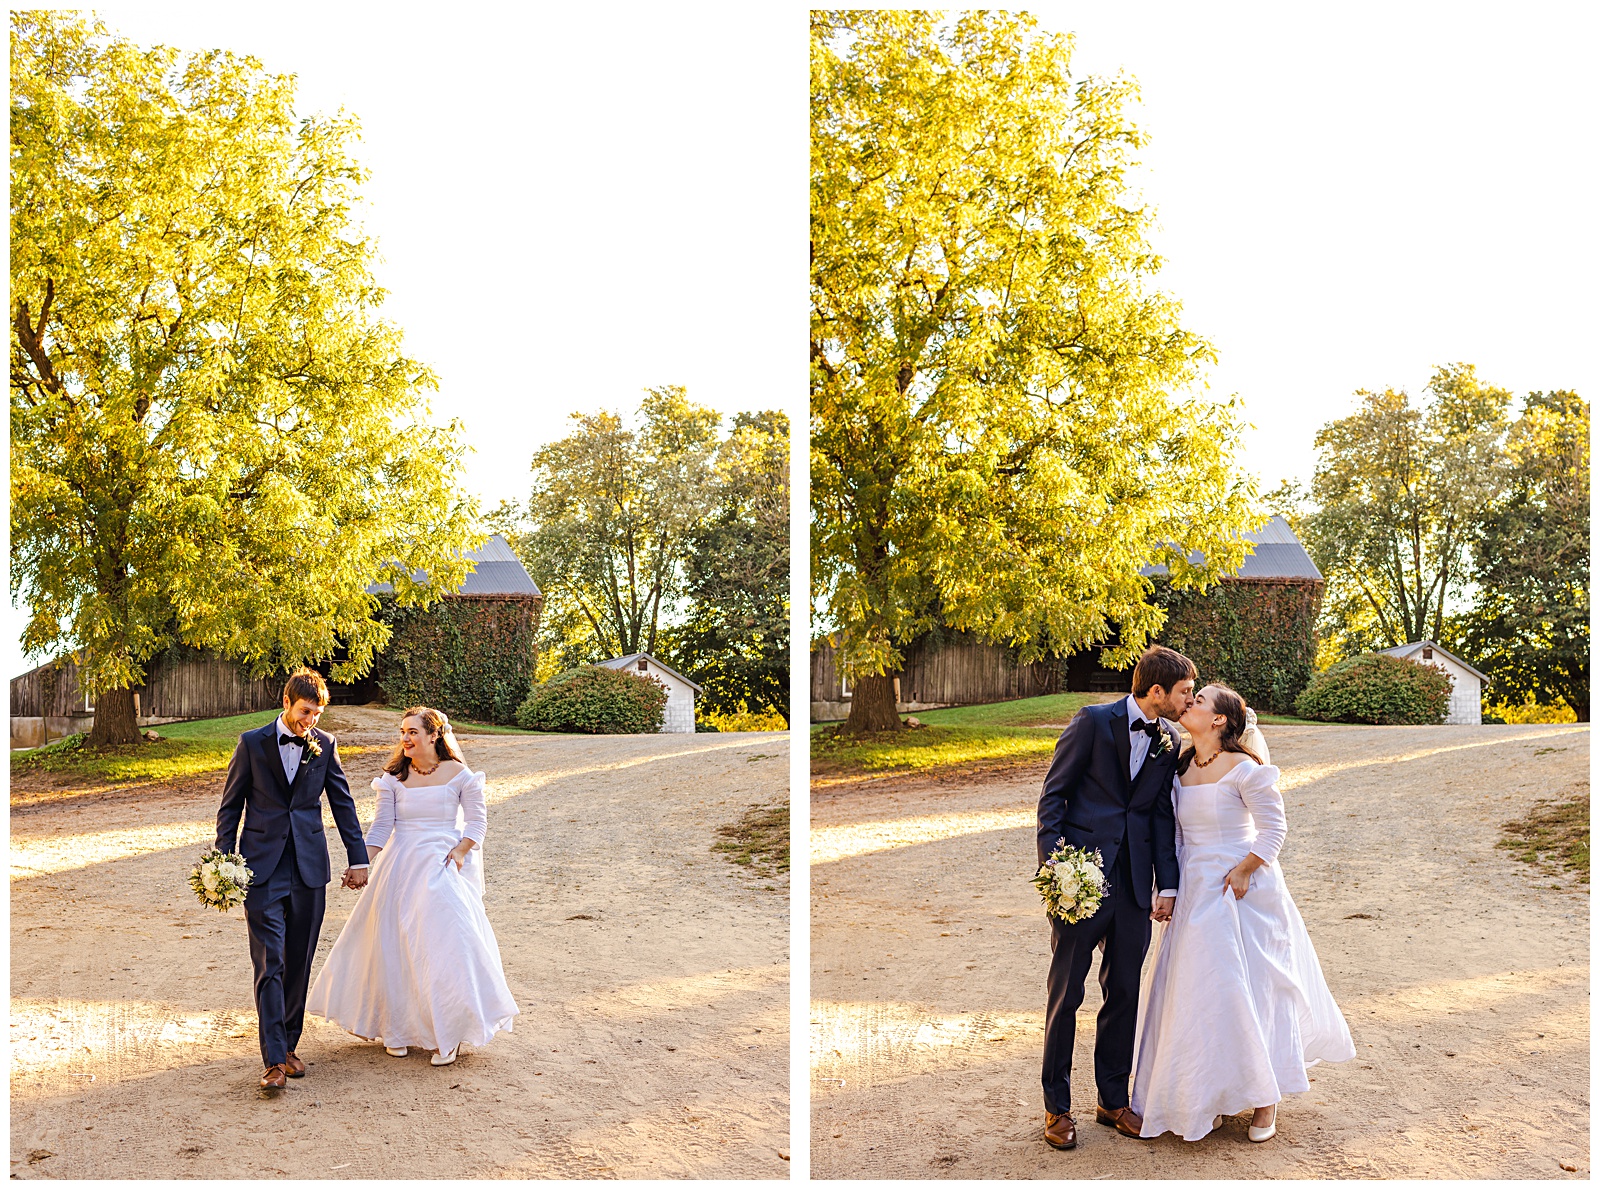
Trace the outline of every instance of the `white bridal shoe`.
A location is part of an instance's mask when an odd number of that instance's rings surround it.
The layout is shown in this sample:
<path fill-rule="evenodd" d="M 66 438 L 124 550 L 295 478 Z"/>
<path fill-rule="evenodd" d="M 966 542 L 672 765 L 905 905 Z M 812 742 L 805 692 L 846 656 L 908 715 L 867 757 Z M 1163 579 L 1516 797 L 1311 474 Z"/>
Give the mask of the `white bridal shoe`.
<path fill-rule="evenodd" d="M 1274 1137 L 1276 1133 L 1276 1114 L 1274 1109 L 1272 1122 L 1264 1127 L 1258 1127 L 1251 1125 L 1248 1130 L 1248 1136 L 1250 1141 L 1258 1143 L 1266 1142 Z"/>
<path fill-rule="evenodd" d="M 406 1057 L 408 1052 L 408 1047 L 404 1046 L 394 1047 L 390 1047 L 386 1046 L 385 1048 L 388 1055 L 396 1057 Z"/>
<path fill-rule="evenodd" d="M 432 1066 L 446 1066 L 455 1062 L 457 1057 L 459 1046 L 447 1052 L 442 1051 L 434 1054 L 431 1059 Z"/>

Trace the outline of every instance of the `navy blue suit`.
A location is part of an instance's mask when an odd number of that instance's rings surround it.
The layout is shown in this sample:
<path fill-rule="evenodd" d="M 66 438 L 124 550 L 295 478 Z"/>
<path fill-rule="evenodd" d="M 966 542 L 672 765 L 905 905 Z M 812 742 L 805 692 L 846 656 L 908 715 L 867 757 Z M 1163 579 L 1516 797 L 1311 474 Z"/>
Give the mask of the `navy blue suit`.
<path fill-rule="evenodd" d="M 1128 1106 L 1140 974 L 1150 939 L 1149 913 L 1155 888 L 1177 889 L 1179 879 L 1171 789 L 1181 742 L 1174 727 L 1163 720 L 1135 780 L 1129 777 L 1131 749 L 1126 699 L 1081 709 L 1059 738 L 1038 806 L 1037 849 L 1041 866 L 1061 840 L 1100 853 L 1109 888 L 1098 913 L 1073 925 L 1053 918 L 1042 1080 L 1047 1112 L 1070 1112 L 1070 1081 L 1076 1017 L 1096 945 L 1105 942 L 1099 977 L 1105 1000 L 1097 1017 L 1094 1065 L 1100 1104 L 1110 1110 Z"/>
<path fill-rule="evenodd" d="M 368 864 L 367 851 L 354 802 L 332 736 L 313 728 L 309 734 L 321 747 L 321 756 L 304 753 L 292 786 L 286 778 L 278 745 L 279 719 L 265 726 L 242 734 L 229 766 L 217 820 L 216 848 L 226 853 L 238 850 L 254 875 L 244 903 L 254 971 L 261 1052 L 265 1066 L 280 1065 L 297 1045 L 301 1032 L 310 971 L 324 914 L 326 887 L 332 876 L 322 818 L 322 797 L 325 792 L 351 866 Z"/>

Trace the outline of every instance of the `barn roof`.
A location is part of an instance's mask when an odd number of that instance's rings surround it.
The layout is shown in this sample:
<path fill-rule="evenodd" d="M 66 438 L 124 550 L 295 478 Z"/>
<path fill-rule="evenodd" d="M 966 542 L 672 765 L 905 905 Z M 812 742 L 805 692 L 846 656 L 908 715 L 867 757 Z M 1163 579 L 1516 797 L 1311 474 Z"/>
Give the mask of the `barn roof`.
<path fill-rule="evenodd" d="M 451 594 L 463 596 L 543 596 L 541 592 L 503 536 L 497 533 L 491 535 L 479 549 L 467 552 L 466 557 L 475 564 L 460 588 Z M 384 594 L 392 591 L 392 584 L 384 582 L 368 586 L 368 594 Z M 425 573 L 418 571 L 417 581 L 426 581 Z"/>
<path fill-rule="evenodd" d="M 1435 642 L 1429 640 L 1408 643 L 1401 646 L 1380 650 L 1381 653 L 1408 660 L 1425 647 L 1431 648 L 1484 682 L 1490 681 L 1488 676 Z"/>
<path fill-rule="evenodd" d="M 700 685 L 648 653 L 634 653 L 623 657 L 615 658 L 599 662 L 600 666 L 618 670 L 625 669 L 641 658 L 645 659 L 691 687 L 698 693 L 704 693 L 704 688 Z"/>
<path fill-rule="evenodd" d="M 1246 558 L 1241 568 L 1231 576 L 1243 580 L 1280 580 L 1289 579 L 1322 581 L 1323 577 L 1283 516 L 1274 515 L 1260 531 L 1243 533 L 1244 539 L 1254 544 L 1254 552 Z M 1155 564 L 1141 568 L 1141 574 L 1147 577 L 1165 575 L 1169 568 L 1164 564 Z M 1190 555 L 1191 564 L 1202 565 L 1205 557 L 1199 550 Z"/>

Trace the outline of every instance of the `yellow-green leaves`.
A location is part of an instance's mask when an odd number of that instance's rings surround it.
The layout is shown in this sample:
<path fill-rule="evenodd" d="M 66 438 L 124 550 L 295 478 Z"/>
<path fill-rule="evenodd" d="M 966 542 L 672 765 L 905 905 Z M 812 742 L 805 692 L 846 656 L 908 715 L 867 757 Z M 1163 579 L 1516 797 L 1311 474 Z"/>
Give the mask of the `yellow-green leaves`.
<path fill-rule="evenodd" d="M 1152 286 L 1159 263 L 1145 238 L 1152 215 L 1129 199 L 1125 177 L 1142 137 L 1125 112 L 1135 93 L 1130 81 L 1072 77 L 1069 39 L 1043 34 L 1022 14 L 973 12 L 945 24 L 928 12 L 819 12 L 812 16 L 811 273 L 811 452 L 813 595 L 822 619 L 841 629 L 847 665 L 855 676 L 883 673 L 899 663 L 898 647 L 937 620 L 1019 645 L 1024 658 L 1079 648 L 1121 627 L 1123 660 L 1161 624 L 1139 567 L 1166 560 L 1178 584 L 1206 582 L 1243 561 L 1253 487 L 1233 466 L 1241 427 L 1236 406 L 1178 399 L 1212 351 L 1179 323 L 1178 303 Z M 1198 548 L 1207 561 L 1196 569 L 1184 559 Z"/>
<path fill-rule="evenodd" d="M 379 318 L 372 247 L 349 217 L 364 173 L 351 154 L 358 130 L 348 116 L 302 118 L 293 111 L 293 81 L 222 50 L 189 56 L 135 46 L 65 13 L 30 12 L 12 14 L 11 398 L 12 590 L 32 607 L 24 644 L 40 652 L 80 649 L 91 690 L 117 690 L 137 682 L 151 653 L 175 640 L 219 650 L 261 671 L 349 651 L 334 673 L 344 679 L 365 670 L 386 637 L 365 587 L 392 576 L 402 600 L 429 599 L 461 583 L 477 516 L 456 485 L 463 449 L 455 426 L 429 426 L 422 395 L 435 384 L 428 369 L 402 355 L 400 331 Z"/>

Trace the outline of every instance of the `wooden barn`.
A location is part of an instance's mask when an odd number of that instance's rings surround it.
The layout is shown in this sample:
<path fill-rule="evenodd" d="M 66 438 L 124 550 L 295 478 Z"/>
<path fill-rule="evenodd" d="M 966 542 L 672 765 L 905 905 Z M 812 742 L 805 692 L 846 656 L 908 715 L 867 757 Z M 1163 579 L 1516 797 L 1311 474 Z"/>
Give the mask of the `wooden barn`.
<path fill-rule="evenodd" d="M 147 666 L 146 683 L 135 691 L 135 712 L 140 726 L 269 710 L 281 704 L 282 674 L 254 680 L 236 662 L 188 650 L 174 650 L 155 656 Z M 93 722 L 93 704 L 80 687 L 76 663 L 63 658 L 10 680 L 11 747 L 33 747 L 90 728 Z M 444 597 L 445 602 L 471 601 L 512 607 L 518 619 L 525 621 L 528 639 L 535 637 L 543 595 L 502 535 L 496 534 L 467 556 L 476 564 L 458 591 Z M 374 674 L 353 685 L 329 683 L 333 704 L 361 704 L 381 699 L 381 656 Z M 386 582 L 368 588 L 373 595 L 384 595 L 392 589 Z M 526 664 L 530 679 L 537 660 L 530 647 Z M 326 675 L 329 664 L 319 666 Z"/>
<path fill-rule="evenodd" d="M 1433 641 L 1418 641 L 1380 651 L 1386 654 L 1442 669 L 1452 677 L 1454 684 L 1452 689 L 1450 706 L 1444 723 L 1454 725 L 1482 725 L 1482 688 L 1488 676 Z"/>
<path fill-rule="evenodd" d="M 1163 565 L 1146 566 L 1141 573 L 1158 581 L 1158 597 L 1168 604 L 1169 620 L 1159 640 L 1193 656 L 1205 676 L 1217 677 L 1236 686 L 1251 704 L 1266 709 L 1287 709 L 1309 675 L 1315 645 L 1313 631 L 1325 581 L 1286 521 L 1275 515 L 1259 532 L 1245 535 L 1255 548 L 1239 570 L 1200 597 L 1167 591 L 1159 585 L 1168 569 Z M 1012 650 L 959 633 L 945 633 L 943 639 L 924 638 L 904 648 L 905 664 L 896 679 L 898 709 L 903 713 L 939 707 L 987 703 L 1067 691 L 1112 693 L 1128 691 L 1131 671 L 1107 669 L 1099 660 L 1107 641 L 1068 656 L 1020 664 Z M 850 692 L 832 643 L 825 641 L 811 653 L 811 716 L 814 722 L 842 719 L 848 715 Z M 1284 688 L 1252 688 L 1256 672 L 1267 673 Z M 1243 615 L 1227 614 L 1240 607 Z"/>

